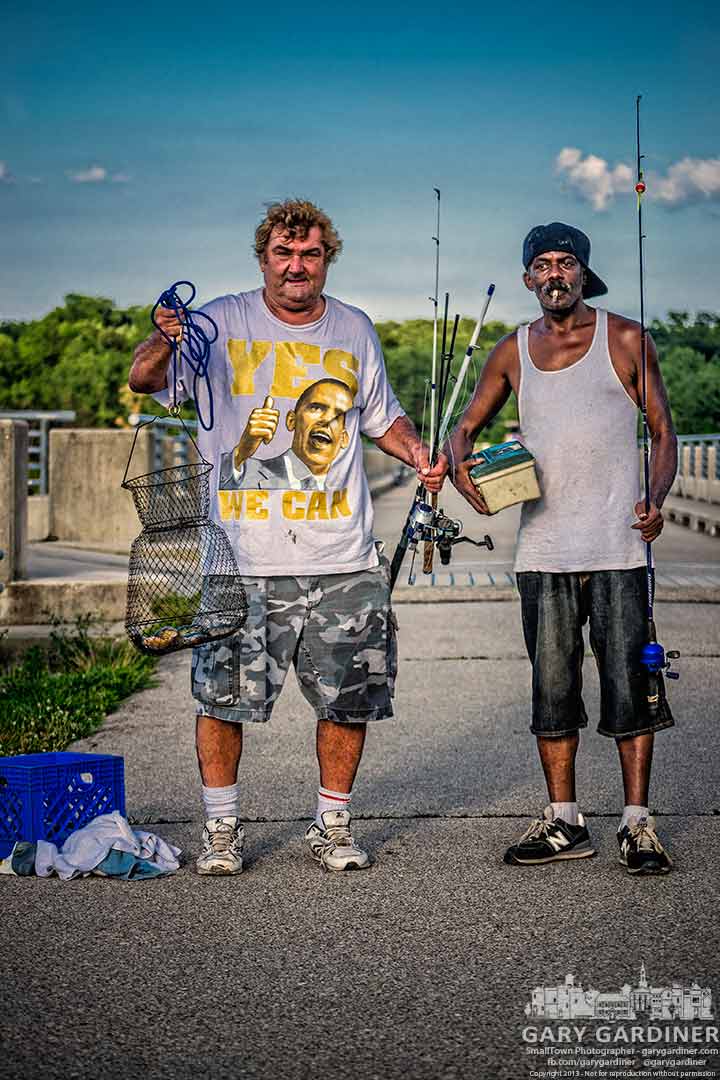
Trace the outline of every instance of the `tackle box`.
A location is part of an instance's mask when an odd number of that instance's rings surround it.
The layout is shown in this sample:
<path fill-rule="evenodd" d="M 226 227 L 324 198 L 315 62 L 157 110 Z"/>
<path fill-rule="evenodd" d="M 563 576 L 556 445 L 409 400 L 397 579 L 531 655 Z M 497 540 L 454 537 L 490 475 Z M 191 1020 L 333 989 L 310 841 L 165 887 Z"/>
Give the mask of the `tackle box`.
<path fill-rule="evenodd" d="M 541 494 L 536 474 L 534 457 L 518 440 L 492 446 L 472 454 L 469 460 L 475 462 L 469 473 L 471 480 L 484 500 L 491 514 L 517 503 L 539 498 Z"/>

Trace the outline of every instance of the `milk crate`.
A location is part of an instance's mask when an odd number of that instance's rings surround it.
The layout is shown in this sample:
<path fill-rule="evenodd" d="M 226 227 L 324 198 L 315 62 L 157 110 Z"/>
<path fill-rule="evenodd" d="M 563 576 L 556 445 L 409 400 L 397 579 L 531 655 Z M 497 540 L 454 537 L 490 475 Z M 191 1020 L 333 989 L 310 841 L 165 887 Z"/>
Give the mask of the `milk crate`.
<path fill-rule="evenodd" d="M 16 841 L 48 840 L 60 848 L 70 833 L 83 827 L 95 817 L 117 810 L 125 816 L 124 760 L 121 756 L 70 752 L 54 752 L 0 757 L 0 858 L 7 857 Z"/>

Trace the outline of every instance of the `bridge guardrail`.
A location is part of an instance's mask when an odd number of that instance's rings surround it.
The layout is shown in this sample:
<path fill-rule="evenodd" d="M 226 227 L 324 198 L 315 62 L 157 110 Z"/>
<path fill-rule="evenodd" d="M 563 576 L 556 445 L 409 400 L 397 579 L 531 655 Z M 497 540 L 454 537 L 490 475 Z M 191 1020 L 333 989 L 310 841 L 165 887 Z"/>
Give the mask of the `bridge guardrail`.
<path fill-rule="evenodd" d="M 25 420 L 28 425 L 28 493 L 32 495 L 48 495 L 48 436 L 51 425 L 61 425 L 72 423 L 76 418 L 76 413 L 71 410 L 49 411 L 25 410 L 12 410 L 8 411 L 0 411 L 0 419 Z"/>
<path fill-rule="evenodd" d="M 671 494 L 713 503 L 720 503 L 720 434 L 679 435 L 678 472 L 671 490 Z"/>
<path fill-rule="evenodd" d="M 678 437 L 679 447 L 678 473 L 670 493 L 674 495 L 720 504 L 720 433 L 682 435 Z M 33 495 L 48 495 L 48 434 L 52 425 L 66 425 L 75 421 L 76 413 L 70 410 L 48 411 L 26 410 L 0 410 L 0 419 L 23 419 L 29 424 L 28 447 L 28 492 Z M 189 459 L 189 439 L 178 420 L 168 416 L 157 416 L 153 429 L 161 436 L 154 440 L 154 468 L 158 469 L 177 464 L 186 464 Z M 128 418 L 132 427 L 154 418 L 150 414 L 133 414 Z M 197 429 L 197 420 L 185 419 L 185 425 L 193 434 Z"/>

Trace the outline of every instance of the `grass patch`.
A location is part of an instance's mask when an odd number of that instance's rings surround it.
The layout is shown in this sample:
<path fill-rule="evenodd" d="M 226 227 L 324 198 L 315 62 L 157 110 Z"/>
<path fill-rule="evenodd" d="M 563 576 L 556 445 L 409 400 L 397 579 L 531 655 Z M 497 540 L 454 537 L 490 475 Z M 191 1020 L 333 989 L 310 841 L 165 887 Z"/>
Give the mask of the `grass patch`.
<path fill-rule="evenodd" d="M 49 649 L 34 645 L 17 661 L 0 668 L 0 755 L 6 755 L 63 750 L 70 742 L 93 733 L 102 722 L 128 695 L 152 684 L 156 659 L 140 654 L 126 641 L 94 637 L 89 634 L 90 618 L 79 619 L 72 632 L 52 631 Z"/>

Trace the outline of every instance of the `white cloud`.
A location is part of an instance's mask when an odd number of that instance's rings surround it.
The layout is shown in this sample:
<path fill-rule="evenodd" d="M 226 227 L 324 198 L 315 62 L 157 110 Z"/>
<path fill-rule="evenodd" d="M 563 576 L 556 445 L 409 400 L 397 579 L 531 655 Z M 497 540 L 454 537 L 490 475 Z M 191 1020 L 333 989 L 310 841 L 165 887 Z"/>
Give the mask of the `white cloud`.
<path fill-rule="evenodd" d="M 0 161 L 0 184 L 9 184 L 13 183 L 15 179 L 5 161 Z"/>
<path fill-rule="evenodd" d="M 621 162 L 611 168 L 606 160 L 593 154 L 584 155 L 578 148 L 565 147 L 557 156 L 554 168 L 580 196 L 591 203 L 596 211 L 605 211 L 616 194 L 631 191 L 634 186 L 635 175 L 630 166 Z M 649 172 L 646 176 L 647 198 L 665 205 L 677 207 L 705 200 L 720 200 L 720 158 L 700 159 L 685 157 L 669 166 L 665 175 Z"/>
<path fill-rule="evenodd" d="M 596 155 L 590 154 L 584 157 L 580 149 L 568 147 L 561 149 L 555 161 L 556 172 L 563 176 L 571 187 L 592 204 L 595 210 L 604 211 L 617 192 L 631 191 L 633 186 L 633 173 L 629 166 L 621 162 L 611 168 L 606 160 Z"/>
<path fill-rule="evenodd" d="M 649 178 L 648 189 L 649 196 L 668 206 L 677 206 L 699 201 L 720 199 L 720 158 L 710 159 L 698 159 L 686 157 L 668 167 L 665 177 Z"/>
<path fill-rule="evenodd" d="M 129 174 L 119 171 L 111 174 L 106 167 L 96 164 L 92 164 L 86 169 L 73 172 L 68 170 L 66 174 L 71 181 L 75 183 L 111 183 L 122 184 L 130 182 L 131 178 Z"/>
<path fill-rule="evenodd" d="M 90 166 L 86 169 L 75 172 L 68 172 L 67 174 L 70 180 L 76 183 L 98 183 L 105 182 L 108 177 L 107 169 L 96 164 Z"/>

